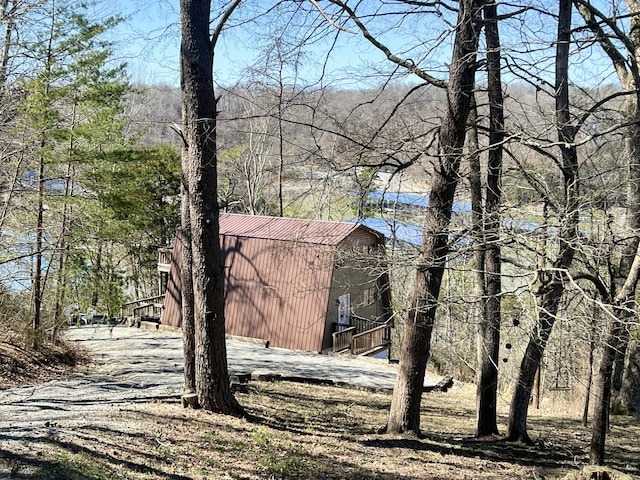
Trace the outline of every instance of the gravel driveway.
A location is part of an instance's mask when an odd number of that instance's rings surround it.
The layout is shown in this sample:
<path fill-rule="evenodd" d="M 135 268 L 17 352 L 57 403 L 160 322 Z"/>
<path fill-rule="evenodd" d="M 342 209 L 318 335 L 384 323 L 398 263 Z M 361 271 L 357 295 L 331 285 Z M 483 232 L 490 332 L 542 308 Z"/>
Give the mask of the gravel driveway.
<path fill-rule="evenodd" d="M 37 437 L 50 434 L 51 428 L 63 423 L 66 429 L 81 428 L 90 422 L 94 426 L 101 421 L 112 422 L 115 417 L 107 412 L 117 412 L 119 407 L 128 403 L 169 399 L 177 401 L 182 393 L 182 337 L 178 332 L 153 331 L 118 326 L 112 329 L 103 326 L 72 329 L 67 334 L 69 339 L 79 342 L 90 350 L 97 365 L 88 372 L 79 373 L 65 379 L 34 386 L 0 391 L 0 442 Z M 229 340 L 227 344 L 230 373 L 250 373 L 254 376 L 279 374 L 285 377 L 305 378 L 363 387 L 393 389 L 397 367 L 382 360 L 324 355 L 264 347 L 250 342 Z M 435 384 L 440 378 L 429 376 L 424 384 Z"/>

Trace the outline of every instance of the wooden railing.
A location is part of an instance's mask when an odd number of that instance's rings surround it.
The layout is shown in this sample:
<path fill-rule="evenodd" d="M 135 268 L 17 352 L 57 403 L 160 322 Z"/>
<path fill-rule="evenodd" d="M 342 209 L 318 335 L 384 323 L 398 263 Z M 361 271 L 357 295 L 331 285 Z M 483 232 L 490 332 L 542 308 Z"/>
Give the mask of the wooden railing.
<path fill-rule="evenodd" d="M 165 268 L 171 264 L 172 254 L 172 249 L 168 248 L 159 248 L 158 251 L 158 266 L 164 266 Z"/>
<path fill-rule="evenodd" d="M 333 352 L 341 352 L 348 351 L 354 355 L 358 355 L 375 353 L 390 347 L 391 343 L 391 324 L 385 324 L 381 325 L 372 321 L 371 324 L 378 325 L 373 328 L 358 333 L 357 325 L 333 333 Z"/>
<path fill-rule="evenodd" d="M 163 295 L 146 298 L 126 303 L 121 312 L 121 318 L 125 320 L 139 319 L 143 317 L 155 317 L 160 318 L 164 302 L 164 295 Z"/>
<path fill-rule="evenodd" d="M 351 349 L 352 341 L 353 336 L 356 331 L 356 327 L 350 327 L 333 333 L 333 352 L 338 352 L 346 350 Z"/>
<path fill-rule="evenodd" d="M 391 325 L 381 325 L 381 326 L 356 334 L 352 335 L 351 354 L 358 355 L 379 350 L 382 350 L 390 345 L 391 341 Z"/>
<path fill-rule="evenodd" d="M 353 316 L 351 320 L 352 320 L 353 324 L 356 328 L 357 333 L 361 333 L 375 328 L 381 325 L 382 323 L 371 320 L 364 318 L 357 317 Z"/>

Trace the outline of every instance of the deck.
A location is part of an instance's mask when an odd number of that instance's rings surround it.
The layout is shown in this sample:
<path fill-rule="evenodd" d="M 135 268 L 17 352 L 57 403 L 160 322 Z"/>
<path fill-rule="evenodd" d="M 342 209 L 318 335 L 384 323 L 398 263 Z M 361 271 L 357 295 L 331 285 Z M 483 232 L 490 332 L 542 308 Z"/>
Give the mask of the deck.
<path fill-rule="evenodd" d="M 140 321 L 147 321 L 160 322 L 161 315 L 164 308 L 165 295 L 160 295 L 158 296 L 150 297 L 126 303 L 121 312 L 121 317 L 126 325 L 134 325 L 139 324 Z"/>
<path fill-rule="evenodd" d="M 391 343 L 391 325 L 387 323 L 375 326 L 370 325 L 371 328 L 358 332 L 358 326 L 352 326 L 333 333 L 333 353 L 350 353 L 353 355 L 374 355 L 382 351 L 390 349 Z"/>

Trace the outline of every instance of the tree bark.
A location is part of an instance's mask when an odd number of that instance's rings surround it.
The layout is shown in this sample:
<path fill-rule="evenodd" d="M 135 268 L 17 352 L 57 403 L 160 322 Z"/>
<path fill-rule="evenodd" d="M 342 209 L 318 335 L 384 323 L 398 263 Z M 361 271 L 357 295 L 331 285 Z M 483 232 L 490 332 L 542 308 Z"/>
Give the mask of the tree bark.
<path fill-rule="evenodd" d="M 195 369 L 195 339 L 194 298 L 192 274 L 192 254 L 190 228 L 188 206 L 188 197 L 183 192 L 182 203 L 182 226 L 178 235 L 178 240 L 181 244 L 181 302 L 183 341 L 184 363 L 184 394 L 190 394 L 196 392 Z"/>
<path fill-rule="evenodd" d="M 203 409 L 228 414 L 242 415 L 243 410 L 231 392 L 228 375 L 225 334 L 224 299 L 224 268 L 219 236 L 219 207 L 217 199 L 216 108 L 213 85 L 213 43 L 209 36 L 211 1 L 181 0 L 181 80 L 183 115 L 183 134 L 186 146 L 183 152 L 183 163 L 187 164 L 189 211 L 192 242 L 195 333 L 195 381 L 199 404 Z"/>
<path fill-rule="evenodd" d="M 608 330 L 596 381 L 594 395 L 595 401 L 592 436 L 590 447 L 590 464 L 600 465 L 604 464 L 605 445 L 613 388 L 614 367 L 618 353 L 623 345 L 627 340 L 625 323 L 632 316 L 636 305 L 634 299 L 640 274 L 640 239 L 639 235 L 640 215 L 640 165 L 637 160 L 640 153 L 640 138 L 636 136 L 639 132 L 637 102 L 629 107 L 629 119 L 636 120 L 630 124 L 628 133 L 625 139 L 625 152 L 627 159 L 629 171 L 628 176 L 629 180 L 627 196 L 628 212 L 628 228 L 633 236 L 633 240 L 626 247 L 621 264 L 621 274 L 626 274 L 625 282 L 613 301 L 615 317 Z"/>
<path fill-rule="evenodd" d="M 184 363 L 184 391 L 183 398 L 188 395 L 192 396 L 189 401 L 183 401 L 183 406 L 198 407 L 196 391 L 195 352 L 195 340 L 196 334 L 195 329 L 194 306 L 193 274 L 192 267 L 193 260 L 189 196 L 189 162 L 183 161 L 181 179 L 181 227 L 176 238 L 181 245 L 181 303 Z M 186 159 L 189 154 L 186 143 L 183 143 L 182 157 Z"/>
<path fill-rule="evenodd" d="M 636 415 L 640 415 L 640 345 L 636 336 L 628 344 L 623 377 L 619 397 L 621 405 L 623 405 L 628 413 Z"/>
<path fill-rule="evenodd" d="M 627 218 L 626 229 L 629 235 L 633 236 L 631 241 L 627 242 L 620 264 L 620 276 L 625 279 L 631 270 L 640 239 L 640 179 L 640 126 L 638 122 L 640 116 L 635 105 L 629 105 L 628 110 L 629 125 L 625 137 L 625 154 L 628 160 L 628 173 L 629 181 L 627 193 Z M 634 406 L 632 390 L 640 390 L 640 378 L 633 373 L 633 367 L 638 363 L 630 360 L 638 357 L 638 351 L 628 347 L 631 337 L 629 328 L 622 328 L 613 368 L 612 387 L 612 399 L 615 403 L 618 410 L 629 412 L 638 411 L 640 406 L 636 400 Z"/>
<path fill-rule="evenodd" d="M 624 305 L 635 296 L 638 280 L 638 254 L 640 223 L 640 138 L 639 116 L 640 101 L 638 60 L 640 56 L 640 18 L 631 15 L 629 28 L 620 29 L 616 32 L 625 38 L 618 38 L 626 47 L 623 52 L 619 51 L 609 36 L 602 29 L 596 16 L 599 12 L 588 2 L 574 0 L 578 9 L 586 24 L 609 57 L 616 71 L 623 89 L 633 95 L 628 98 L 627 119 L 628 129 L 625 136 L 625 153 L 628 166 L 627 219 L 627 228 L 632 240 L 628 243 L 622 256 L 618 277 L 625 278 L 625 283 L 613 302 L 614 306 Z M 623 328 L 623 318 L 617 318 L 610 325 L 601 363 L 595 384 L 595 404 L 594 421 L 590 452 L 590 460 L 592 464 L 602 464 L 604 460 L 604 451 L 612 391 L 613 374 L 616 352 L 622 345 L 616 343 Z M 639 0 L 625 0 L 629 11 L 638 11 L 640 4 Z M 615 308 L 613 313 L 628 315 L 625 309 Z M 628 36 L 624 36 L 623 31 L 629 31 Z M 627 61 L 630 56 L 632 61 Z"/>
<path fill-rule="evenodd" d="M 536 373 L 540 365 L 543 353 L 554 323 L 559 302 L 564 288 L 560 279 L 556 280 L 542 296 L 539 303 L 548 309 L 539 308 L 539 315 L 536 328 L 529 341 L 520 367 L 518 378 L 511 404 L 508 422 L 508 441 L 521 441 L 528 444 L 533 443 L 527 432 L 527 419 L 529 403 Z"/>
<path fill-rule="evenodd" d="M 635 300 L 635 295 L 640 274 L 640 243 L 634 259 L 624 284 L 614 300 L 614 317 L 610 324 L 606 337 L 596 385 L 594 420 L 590 450 L 590 464 L 600 465 L 604 464 L 605 443 L 608 426 L 609 410 L 611 400 L 613 369 L 617 351 L 620 346 L 622 332 L 628 319 L 633 317 L 636 305 Z"/>
<path fill-rule="evenodd" d="M 574 144 L 576 129 L 571 123 L 569 104 L 569 83 L 568 72 L 572 5 L 571 0 L 560 0 L 559 5 L 556 63 L 556 119 L 560 149 L 562 157 L 562 169 L 565 192 L 565 201 L 562 225 L 559 234 L 560 243 L 558 255 L 553 263 L 551 271 L 542 270 L 539 275 L 540 286 L 536 293 L 538 308 L 538 321 L 525 351 L 510 408 L 508 434 L 508 440 L 531 443 L 526 423 L 530 398 L 536 372 L 540 366 L 541 360 L 554 324 L 558 306 L 564 292 L 564 276 L 572 263 L 575 252 L 574 244 L 579 237 L 578 227 L 579 215 L 579 184 L 577 151 Z"/>
<path fill-rule="evenodd" d="M 450 79 L 447 88 L 448 109 L 441 123 L 438 141 L 438 162 L 435 167 L 423 234 L 423 241 L 418 261 L 414 290 L 400 355 L 399 369 L 393 395 L 387 427 L 388 433 L 414 432 L 420 434 L 420 405 L 427 360 L 429 356 L 431 336 L 448 249 L 448 233 L 454 196 L 459 178 L 459 167 L 462 155 L 466 129 L 475 79 L 477 49 L 480 35 L 480 16 L 485 0 L 461 0 L 450 69 Z"/>
<path fill-rule="evenodd" d="M 501 253 L 499 233 L 501 224 L 499 211 L 502 197 L 501 183 L 504 130 L 504 118 L 501 76 L 501 60 L 497 10 L 496 3 L 489 3 L 484 8 L 487 55 L 488 87 L 490 124 L 487 175 L 487 189 L 485 197 L 484 234 L 486 252 L 483 256 L 484 263 L 482 267 L 485 283 L 482 314 L 479 327 L 479 371 L 477 393 L 477 420 L 476 437 L 498 434 L 497 419 L 498 374 L 501 316 Z"/>
<path fill-rule="evenodd" d="M 41 321 L 42 304 L 43 300 L 42 271 L 43 244 L 44 226 L 44 199 L 45 181 L 44 177 L 45 169 L 45 158 L 41 155 L 39 159 L 38 182 L 37 209 L 35 248 L 35 263 L 33 277 L 33 305 L 34 309 L 32 326 L 33 330 L 32 347 L 36 350 L 39 345 Z"/>

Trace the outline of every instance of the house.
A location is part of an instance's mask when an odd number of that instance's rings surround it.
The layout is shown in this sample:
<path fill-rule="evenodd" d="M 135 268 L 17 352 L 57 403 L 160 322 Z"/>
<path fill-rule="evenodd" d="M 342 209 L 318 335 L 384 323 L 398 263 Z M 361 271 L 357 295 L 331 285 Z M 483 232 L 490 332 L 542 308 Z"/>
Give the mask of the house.
<path fill-rule="evenodd" d="M 316 352 L 348 350 L 361 354 L 375 353 L 390 347 L 391 301 L 384 255 L 384 235 L 364 226 L 350 223 L 232 214 L 221 214 L 220 219 L 220 240 L 224 258 L 225 278 L 225 313 L 227 334 L 258 339 L 273 347 Z M 181 327 L 181 244 L 177 240 L 173 250 L 161 324 L 176 327 Z"/>

